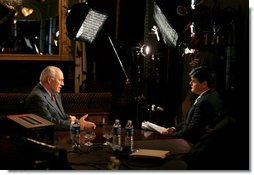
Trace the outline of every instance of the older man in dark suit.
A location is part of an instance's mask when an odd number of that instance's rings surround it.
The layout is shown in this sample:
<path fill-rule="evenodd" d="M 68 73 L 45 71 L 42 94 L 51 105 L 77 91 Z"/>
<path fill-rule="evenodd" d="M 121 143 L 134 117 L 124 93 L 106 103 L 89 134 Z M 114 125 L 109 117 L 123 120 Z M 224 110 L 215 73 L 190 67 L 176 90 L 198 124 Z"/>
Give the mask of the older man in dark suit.
<path fill-rule="evenodd" d="M 40 78 L 40 82 L 34 87 L 32 91 L 29 95 L 26 100 L 26 107 L 28 112 L 33 113 L 46 119 L 54 123 L 55 125 L 55 129 L 59 130 L 63 130 L 70 129 L 71 120 L 72 121 L 76 120 L 76 117 L 71 115 L 66 114 L 63 107 L 60 92 L 61 89 L 64 85 L 64 76 L 62 71 L 58 67 L 52 66 L 47 66 L 41 73 Z M 80 125 L 82 130 L 85 127 L 97 127 L 93 122 L 85 121 L 88 116 L 87 114 L 82 117 L 79 120 Z"/>
<path fill-rule="evenodd" d="M 212 89 L 212 79 L 210 73 L 206 67 L 197 67 L 192 70 L 189 74 L 191 78 L 190 84 L 191 88 L 191 92 L 199 95 L 194 103 L 188 111 L 187 118 L 186 122 L 181 123 L 174 127 L 167 128 L 162 134 L 169 134 L 173 136 L 186 139 L 192 143 L 196 143 L 202 136 L 220 120 L 220 113 L 223 109 L 223 104 L 221 99 L 219 95 L 215 89 Z"/>

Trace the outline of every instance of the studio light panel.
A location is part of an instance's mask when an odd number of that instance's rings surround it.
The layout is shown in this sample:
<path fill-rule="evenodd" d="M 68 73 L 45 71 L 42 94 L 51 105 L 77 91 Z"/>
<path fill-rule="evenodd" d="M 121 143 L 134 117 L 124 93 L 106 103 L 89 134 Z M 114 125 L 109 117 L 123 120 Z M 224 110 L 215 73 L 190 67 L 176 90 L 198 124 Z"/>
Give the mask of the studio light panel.
<path fill-rule="evenodd" d="M 92 43 L 96 37 L 98 33 L 102 27 L 107 18 L 107 15 L 105 14 L 99 13 L 99 12 L 92 9 L 89 9 L 89 10 L 86 17 L 76 35 L 76 38 L 79 40 L 84 40 L 89 42 Z"/>
<path fill-rule="evenodd" d="M 178 39 L 178 35 L 176 31 L 174 29 L 169 23 L 167 19 L 159 7 L 155 2 L 154 5 L 154 19 L 159 28 L 163 38 L 164 42 L 169 46 L 174 46 L 174 48 L 177 44 Z"/>

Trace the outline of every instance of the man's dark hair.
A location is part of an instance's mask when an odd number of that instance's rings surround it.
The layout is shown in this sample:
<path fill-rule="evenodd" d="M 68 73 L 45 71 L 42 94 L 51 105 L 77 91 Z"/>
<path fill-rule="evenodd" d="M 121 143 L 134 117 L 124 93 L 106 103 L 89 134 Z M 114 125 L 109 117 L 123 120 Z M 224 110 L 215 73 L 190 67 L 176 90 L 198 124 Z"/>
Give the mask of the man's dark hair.
<path fill-rule="evenodd" d="M 208 87 L 212 87 L 213 85 L 213 79 L 207 67 L 203 66 L 202 66 L 192 69 L 190 73 L 189 74 L 190 77 L 194 78 L 200 83 L 204 81 L 206 81 L 208 86 Z"/>

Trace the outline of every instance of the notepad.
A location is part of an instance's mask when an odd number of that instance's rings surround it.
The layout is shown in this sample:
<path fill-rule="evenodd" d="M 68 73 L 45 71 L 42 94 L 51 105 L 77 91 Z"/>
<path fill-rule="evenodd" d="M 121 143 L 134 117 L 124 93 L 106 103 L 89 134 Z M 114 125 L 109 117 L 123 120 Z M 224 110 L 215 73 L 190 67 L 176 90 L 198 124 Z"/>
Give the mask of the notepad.
<path fill-rule="evenodd" d="M 146 158 L 158 158 L 163 159 L 169 156 L 170 155 L 170 151 L 168 150 L 162 150 L 146 149 L 139 149 L 134 152 L 129 155 L 133 157 Z"/>

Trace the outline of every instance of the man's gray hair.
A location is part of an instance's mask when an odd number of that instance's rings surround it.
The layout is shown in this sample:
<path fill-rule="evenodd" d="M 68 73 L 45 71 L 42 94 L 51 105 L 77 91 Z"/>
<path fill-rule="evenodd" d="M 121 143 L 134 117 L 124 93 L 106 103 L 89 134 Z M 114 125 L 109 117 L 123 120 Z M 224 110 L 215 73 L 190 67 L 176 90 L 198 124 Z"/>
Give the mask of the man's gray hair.
<path fill-rule="evenodd" d="M 53 66 L 47 66 L 47 67 L 43 69 L 40 75 L 40 82 L 45 82 L 48 77 L 50 77 L 54 78 L 56 74 L 56 70 L 60 68 Z"/>

